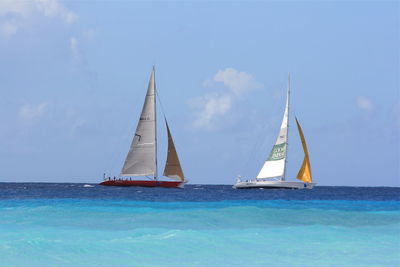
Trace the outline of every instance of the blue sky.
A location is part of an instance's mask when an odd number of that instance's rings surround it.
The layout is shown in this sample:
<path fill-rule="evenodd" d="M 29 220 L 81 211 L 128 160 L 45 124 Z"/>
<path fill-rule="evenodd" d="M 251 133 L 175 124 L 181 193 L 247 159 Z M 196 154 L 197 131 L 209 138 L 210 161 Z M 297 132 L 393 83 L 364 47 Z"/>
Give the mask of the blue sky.
<path fill-rule="evenodd" d="M 104 171 L 114 176 L 119 173 L 129 147 L 143 101 L 152 65 L 156 65 L 156 83 L 186 176 L 193 183 L 233 184 L 238 174 L 251 179 L 257 174 L 276 139 L 283 114 L 288 72 L 292 78 L 291 121 L 287 177 L 292 180 L 301 164 L 302 150 L 293 119 L 295 114 L 301 123 L 308 143 L 314 179 L 320 185 L 384 186 L 400 186 L 400 141 L 399 56 L 400 38 L 399 3 L 376 1 L 303 2 L 299 1 L 281 2 L 154 2 L 118 1 L 0 0 L 0 124 L 0 181 L 99 182 Z M 160 163 L 164 163 L 166 135 L 164 125 L 160 121 L 159 136 Z"/>

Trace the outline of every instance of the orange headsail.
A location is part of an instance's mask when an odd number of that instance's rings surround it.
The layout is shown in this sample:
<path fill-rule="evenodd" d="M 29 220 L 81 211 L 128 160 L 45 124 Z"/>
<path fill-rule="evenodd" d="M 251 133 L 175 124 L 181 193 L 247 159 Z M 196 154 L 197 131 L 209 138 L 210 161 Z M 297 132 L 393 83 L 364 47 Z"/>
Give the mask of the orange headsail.
<path fill-rule="evenodd" d="M 308 183 L 312 183 L 312 176 L 310 163 L 308 151 L 305 139 L 300 125 L 296 117 L 296 121 L 298 129 L 302 144 L 305 156 L 301 167 L 297 175 L 297 179 L 301 180 Z"/>

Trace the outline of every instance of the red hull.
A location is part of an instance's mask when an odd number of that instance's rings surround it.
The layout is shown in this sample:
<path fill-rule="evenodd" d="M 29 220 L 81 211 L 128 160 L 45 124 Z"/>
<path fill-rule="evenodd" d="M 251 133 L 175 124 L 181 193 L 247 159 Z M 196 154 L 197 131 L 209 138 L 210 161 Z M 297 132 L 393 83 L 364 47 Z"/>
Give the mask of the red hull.
<path fill-rule="evenodd" d="M 156 181 L 136 180 L 108 180 L 101 182 L 100 185 L 109 186 L 130 186 L 151 187 L 157 187 L 176 188 L 183 187 L 184 183 L 185 182 L 177 181 Z"/>

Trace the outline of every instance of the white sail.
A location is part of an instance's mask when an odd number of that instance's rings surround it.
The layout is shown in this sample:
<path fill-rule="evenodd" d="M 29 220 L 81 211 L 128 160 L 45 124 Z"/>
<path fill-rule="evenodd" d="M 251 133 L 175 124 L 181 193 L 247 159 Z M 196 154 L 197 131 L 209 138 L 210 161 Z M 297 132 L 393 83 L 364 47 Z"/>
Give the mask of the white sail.
<path fill-rule="evenodd" d="M 287 142 L 288 126 L 289 103 L 290 91 L 290 84 L 289 86 L 288 93 L 287 97 L 285 110 L 280 130 L 279 135 L 273 148 L 268 158 L 265 162 L 258 175 L 257 174 L 257 179 L 270 178 L 284 176 L 286 159 Z"/>
<path fill-rule="evenodd" d="M 154 67 L 150 77 L 148 88 L 140 118 L 138 123 L 132 143 L 124 164 L 121 173 L 122 176 L 147 176 L 156 174 L 156 107 L 155 86 Z"/>
<path fill-rule="evenodd" d="M 268 158 L 257 176 L 255 180 L 251 180 L 241 181 L 239 177 L 237 181 L 233 187 L 237 189 L 264 188 L 268 188 L 281 189 L 285 188 L 290 189 L 312 189 L 315 185 L 312 179 L 311 168 L 308 151 L 305 139 L 300 125 L 296 119 L 297 124 L 304 151 L 304 159 L 296 178 L 301 181 L 286 181 L 285 177 L 288 143 L 288 139 L 290 96 L 290 76 L 289 74 L 288 90 L 285 110 L 278 138 Z M 273 179 L 266 179 L 268 178 L 275 178 Z"/>

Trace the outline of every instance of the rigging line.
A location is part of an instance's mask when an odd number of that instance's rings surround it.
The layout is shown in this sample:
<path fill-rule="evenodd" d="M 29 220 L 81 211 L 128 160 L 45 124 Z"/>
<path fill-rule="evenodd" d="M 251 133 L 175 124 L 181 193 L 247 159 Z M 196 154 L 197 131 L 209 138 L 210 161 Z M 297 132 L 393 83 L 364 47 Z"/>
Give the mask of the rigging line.
<path fill-rule="evenodd" d="M 266 148 L 267 141 L 272 137 L 267 134 L 265 134 L 267 128 L 273 128 L 271 122 L 267 120 L 265 120 L 252 146 L 248 157 L 247 156 L 247 161 L 245 161 L 245 166 L 246 166 L 251 162 L 252 162 L 262 154 L 260 153 L 264 154 L 261 156 L 263 159 L 262 164 L 265 164 L 264 163 L 270 152 L 271 151 L 266 151 L 267 146 Z M 277 106 L 277 101 L 273 101 L 275 102 L 272 105 L 272 109 L 275 110 Z M 261 165 L 260 168 L 262 167 Z"/>
<path fill-rule="evenodd" d="M 257 146 L 258 148 L 262 140 L 263 139 L 257 138 L 256 138 L 254 142 L 252 142 L 253 144 L 250 149 L 251 150 L 247 150 L 247 156 L 245 157 L 246 159 L 242 161 L 242 163 L 238 165 L 237 172 L 239 174 L 246 174 L 244 173 L 240 173 L 243 172 L 245 170 L 246 166 L 248 166 L 251 161 L 252 163 L 256 153 L 253 153 L 256 149 Z M 252 106 L 252 104 L 247 97 L 241 100 L 246 104 L 244 105 Z M 268 123 L 263 123 L 262 126 L 261 132 L 264 132 L 266 127 Z M 256 137 L 260 137 L 262 135 L 260 134 Z"/>
<path fill-rule="evenodd" d="M 122 136 L 122 138 L 114 138 L 117 139 L 114 143 L 114 145 L 115 145 L 113 150 L 112 157 L 109 168 L 109 172 L 114 172 L 117 168 L 117 164 L 121 164 L 121 169 L 124 162 L 118 162 L 119 158 L 126 157 L 127 154 L 129 150 L 129 148 L 126 152 L 124 147 L 123 152 L 122 151 L 122 143 L 127 142 L 128 142 L 129 138 L 134 130 L 135 125 L 134 123 L 130 123 L 128 127 L 127 125 L 124 130 L 119 132 L 119 136 L 123 135 Z M 119 176 L 121 171 L 117 171 L 117 176 Z M 122 153 L 116 153 L 117 150 Z M 130 143 L 128 146 L 129 147 Z"/>
<path fill-rule="evenodd" d="M 270 153 L 269 149 L 271 145 L 273 146 L 275 139 L 273 139 L 274 134 L 272 132 L 276 133 L 274 123 L 267 120 L 262 124 L 262 127 L 254 142 L 252 147 L 248 154 L 247 160 L 243 161 L 241 170 L 245 170 L 243 169 L 251 163 L 249 162 L 254 162 L 260 158 L 262 158 L 261 166 L 259 166 L 259 170 L 263 166 Z M 271 108 L 274 111 L 278 109 L 278 104 L 280 105 L 279 101 L 273 101 Z M 270 128 L 271 132 L 270 134 L 266 134 L 266 128 Z M 286 86 L 282 84 L 278 87 L 283 87 Z M 277 122 L 279 124 L 279 118 Z M 257 172 L 256 176 L 258 174 L 258 170 Z M 261 155 L 262 152 L 262 157 Z"/>
<path fill-rule="evenodd" d="M 163 114 L 165 121 L 167 121 L 169 127 L 170 133 L 171 131 L 171 126 L 169 121 L 167 120 L 163 105 L 161 101 L 161 98 L 158 92 L 158 89 L 156 92 L 156 95 L 160 105 L 162 114 Z"/>
<path fill-rule="evenodd" d="M 111 152 L 111 160 L 108 165 L 109 165 L 106 170 L 110 174 L 117 169 L 117 162 L 120 158 L 124 159 L 128 153 L 129 149 L 126 151 L 124 146 L 122 146 L 123 143 L 128 141 L 134 131 L 137 124 L 133 123 L 124 123 L 125 127 L 110 127 L 113 129 L 121 129 L 112 137 L 122 137 L 120 138 L 110 138 L 114 141 L 112 142 L 113 148 Z M 134 99 L 132 107 L 134 108 L 137 107 L 139 102 L 143 100 L 138 94 L 134 94 L 137 96 L 132 99 Z M 119 176 L 120 172 L 118 171 L 116 176 Z M 122 167 L 123 163 L 118 162 Z M 130 147 L 130 142 L 129 144 L 127 147 Z M 115 123 L 115 120 L 112 121 Z"/>
<path fill-rule="evenodd" d="M 158 89 L 156 92 L 156 96 L 158 100 L 159 106 L 160 104 L 162 114 L 164 117 L 165 121 L 168 125 L 169 126 L 169 130 L 172 136 L 171 130 L 172 132 L 170 125 L 171 127 L 170 122 L 168 122 L 166 117 L 163 105 L 161 99 L 160 95 L 158 91 Z"/>
<path fill-rule="evenodd" d="M 164 117 L 165 122 L 166 121 L 166 117 L 163 105 L 159 94 L 159 90 L 155 90 L 156 100 L 157 98 L 160 108 L 161 108 L 161 112 Z M 156 137 L 157 139 L 157 135 L 156 133 Z M 157 129 L 157 124 L 156 127 Z M 157 159 L 157 154 L 156 157 Z M 158 108 L 157 110 L 159 110 Z"/>
<path fill-rule="evenodd" d="M 169 122 L 168 123 L 168 125 L 171 126 L 169 121 L 167 120 L 163 105 L 161 99 L 160 95 L 159 94 L 158 89 L 156 92 L 156 97 L 157 95 L 158 102 L 160 105 L 162 114 L 164 117 L 165 121 Z M 170 127 L 170 131 L 171 131 L 171 127 Z"/>
<path fill-rule="evenodd" d="M 271 129 L 271 132 L 276 132 L 271 122 L 265 122 L 263 127 L 259 133 L 258 136 L 257 140 L 255 142 L 251 152 L 255 151 L 249 155 L 246 165 L 250 164 L 250 162 L 258 162 L 257 167 L 255 175 L 256 176 L 264 164 L 271 152 L 271 145 L 273 146 L 274 141 L 273 136 L 272 134 L 265 134 L 267 129 Z"/>
<path fill-rule="evenodd" d="M 158 90 L 156 90 L 156 96 L 160 105 L 161 109 L 161 111 L 166 121 L 166 117 L 163 105 L 161 99 L 160 95 L 159 94 Z"/>
<path fill-rule="evenodd" d="M 254 151 L 258 150 L 257 147 L 260 148 L 264 142 L 266 138 L 264 134 L 265 130 L 269 124 L 269 122 L 265 122 L 262 127 L 260 132 L 257 137 L 253 143 L 253 145 L 249 151 L 248 152 L 247 160 L 243 161 L 241 170 L 242 169 L 243 169 L 250 164 L 251 161 L 252 163 L 257 154 L 259 154 L 259 153 Z M 261 136 L 263 133 L 264 138 L 261 138 Z M 253 153 L 254 152 L 256 153 Z"/>

